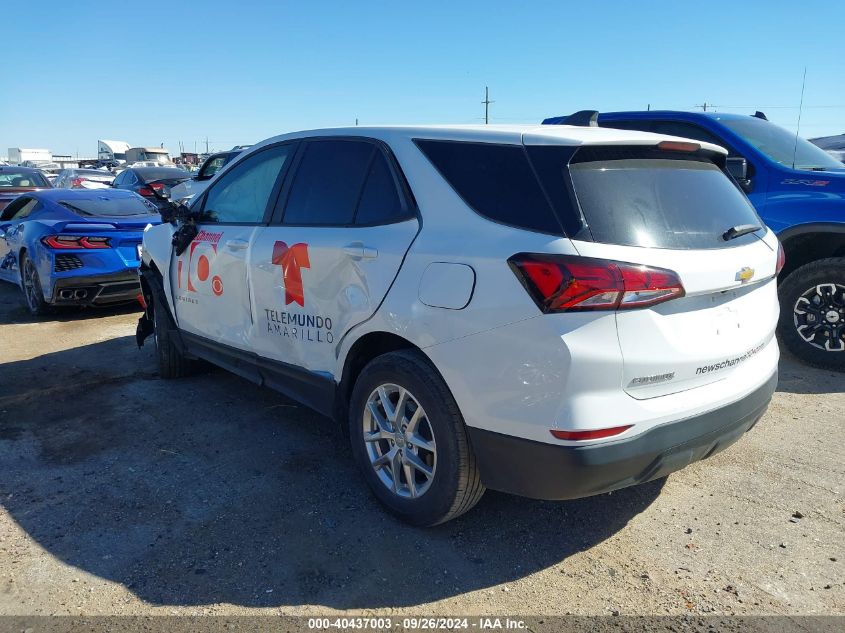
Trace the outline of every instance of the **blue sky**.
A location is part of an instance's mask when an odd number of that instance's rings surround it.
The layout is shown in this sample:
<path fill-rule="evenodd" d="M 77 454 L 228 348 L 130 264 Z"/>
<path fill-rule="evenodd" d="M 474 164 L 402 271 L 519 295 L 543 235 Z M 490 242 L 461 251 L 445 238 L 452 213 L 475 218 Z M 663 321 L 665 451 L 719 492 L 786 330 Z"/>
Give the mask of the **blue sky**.
<path fill-rule="evenodd" d="M 776 122 L 795 131 L 804 66 L 808 69 L 801 132 L 806 137 L 845 133 L 845 2 L 807 3 L 780 1 L 563 2 L 364 2 L 157 1 L 112 2 L 42 0 L 4 15 L 3 44 L 7 55 L 0 99 L 0 156 L 10 147 L 47 147 L 55 152 L 95 156 L 97 138 L 124 140 L 134 145 L 164 145 L 175 153 L 181 140 L 187 151 L 204 148 L 205 137 L 216 150 L 253 142 L 287 131 L 340 125 L 392 123 L 482 123 L 484 86 L 491 86 L 491 123 L 529 122 L 582 109 L 692 109 L 705 101 L 724 111 L 750 112 L 761 108 Z"/>

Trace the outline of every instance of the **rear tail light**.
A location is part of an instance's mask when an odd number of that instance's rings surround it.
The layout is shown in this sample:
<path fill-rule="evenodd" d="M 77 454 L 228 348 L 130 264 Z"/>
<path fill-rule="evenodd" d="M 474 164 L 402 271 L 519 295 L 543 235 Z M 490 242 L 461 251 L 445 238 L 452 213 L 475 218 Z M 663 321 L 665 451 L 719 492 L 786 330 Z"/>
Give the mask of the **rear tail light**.
<path fill-rule="evenodd" d="M 139 195 L 148 197 L 150 196 L 154 196 L 155 194 L 152 188 L 145 186 L 143 186 L 139 188 L 137 192 Z"/>
<path fill-rule="evenodd" d="M 601 429 L 577 431 L 569 431 L 554 429 L 550 430 L 551 434 L 557 439 L 575 441 L 601 439 L 618 435 L 632 427 L 634 425 L 626 425 Z"/>
<path fill-rule="evenodd" d="M 80 187 L 85 180 L 84 178 L 75 178 L 71 180 L 71 185 L 74 189 L 76 187 Z"/>
<path fill-rule="evenodd" d="M 164 191 L 166 186 L 162 183 L 154 182 L 156 183 L 150 183 L 149 186 L 155 191 L 160 193 Z"/>
<path fill-rule="evenodd" d="M 629 309 L 647 307 L 683 296 L 685 292 L 681 282 L 676 273 L 670 270 L 616 261 L 575 256 L 519 253 L 507 260 L 515 274 L 543 312 L 547 313 L 573 311 Z"/>
<path fill-rule="evenodd" d="M 784 267 L 785 263 L 785 253 L 782 244 L 778 241 L 777 261 L 776 266 L 776 271 L 775 276 L 779 275 Z"/>
<path fill-rule="evenodd" d="M 61 235 L 53 235 L 42 238 L 42 242 L 47 246 L 54 249 L 103 249 L 110 248 L 109 237 L 91 236 Z"/>

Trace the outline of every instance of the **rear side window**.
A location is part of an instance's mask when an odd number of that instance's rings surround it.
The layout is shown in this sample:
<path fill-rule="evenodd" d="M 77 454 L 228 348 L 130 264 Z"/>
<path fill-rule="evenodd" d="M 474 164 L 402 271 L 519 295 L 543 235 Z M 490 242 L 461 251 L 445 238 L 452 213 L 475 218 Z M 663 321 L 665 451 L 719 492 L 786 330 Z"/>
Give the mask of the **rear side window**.
<path fill-rule="evenodd" d="M 597 242 L 622 245 L 678 249 L 705 249 L 739 245 L 756 241 L 753 233 L 726 242 L 721 236 L 732 227 L 749 224 L 764 227 L 762 222 L 747 199 L 716 165 L 706 160 L 692 160 L 666 153 L 656 158 L 657 152 L 650 152 L 648 157 L 638 157 L 636 152 L 587 150 L 586 156 L 589 160 L 580 160 L 578 152 L 569 167 L 576 197 L 593 239 Z"/>
<path fill-rule="evenodd" d="M 284 224 L 307 225 L 347 225 L 352 224 L 375 148 L 371 143 L 355 141 L 328 140 L 310 142 L 307 146 L 302 160 L 296 172 L 287 202 L 283 219 Z"/>
<path fill-rule="evenodd" d="M 382 152 L 377 151 L 370 167 L 355 217 L 355 224 L 371 224 L 386 223 L 399 219 L 405 215 L 393 175 Z"/>
<path fill-rule="evenodd" d="M 494 221 L 525 229 L 558 235 L 563 234 L 562 226 L 555 215 L 534 174 L 523 147 L 519 145 L 426 140 L 417 139 L 416 144 L 464 201 L 479 214 Z"/>

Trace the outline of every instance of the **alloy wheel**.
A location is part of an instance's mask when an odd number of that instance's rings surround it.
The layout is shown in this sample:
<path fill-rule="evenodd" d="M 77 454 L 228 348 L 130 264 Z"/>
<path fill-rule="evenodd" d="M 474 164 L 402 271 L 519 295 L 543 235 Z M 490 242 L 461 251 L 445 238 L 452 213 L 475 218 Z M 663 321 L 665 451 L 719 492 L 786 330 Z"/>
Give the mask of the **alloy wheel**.
<path fill-rule="evenodd" d="M 376 388 L 367 400 L 363 417 L 363 438 L 367 455 L 381 483 L 395 494 L 404 498 L 416 498 L 422 496 L 430 487 L 433 481 L 437 464 L 436 445 L 432 427 L 423 408 L 418 401 L 406 388 L 393 384 L 383 384 Z"/>
<path fill-rule="evenodd" d="M 824 283 L 810 288 L 797 299 L 793 309 L 793 319 L 797 332 L 808 344 L 825 351 L 845 351 L 845 286 L 833 283 Z"/>
<path fill-rule="evenodd" d="M 31 310 L 37 310 L 39 305 L 38 296 L 41 292 L 40 282 L 32 260 L 26 258 L 25 262 L 23 279 L 24 285 L 24 292 L 27 303 Z"/>

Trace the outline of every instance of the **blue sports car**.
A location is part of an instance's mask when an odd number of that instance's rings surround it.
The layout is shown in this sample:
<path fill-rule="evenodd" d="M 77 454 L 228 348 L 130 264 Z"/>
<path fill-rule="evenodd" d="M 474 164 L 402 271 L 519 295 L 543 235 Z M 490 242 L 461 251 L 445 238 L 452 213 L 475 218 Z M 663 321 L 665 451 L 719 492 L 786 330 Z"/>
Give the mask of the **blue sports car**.
<path fill-rule="evenodd" d="M 161 223 L 161 216 L 155 206 L 133 192 L 114 190 L 82 190 L 48 189 L 25 193 L 14 199 L 0 213 L 0 279 L 17 285 L 22 289 L 27 307 L 33 315 L 46 314 L 53 306 L 88 306 L 112 305 L 137 299 L 140 291 L 138 271 L 142 238 L 145 227 Z"/>

